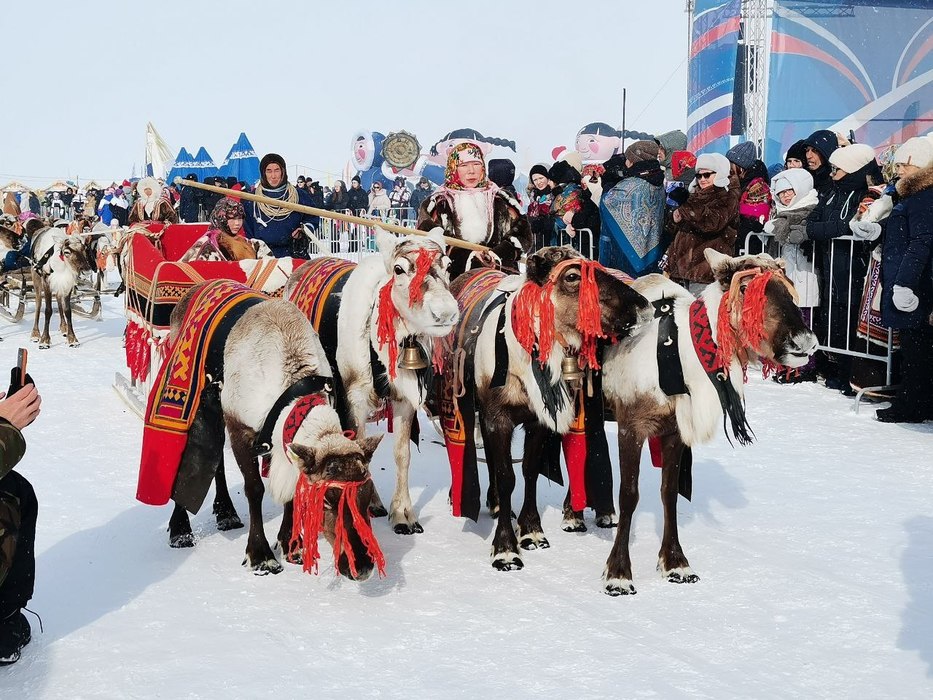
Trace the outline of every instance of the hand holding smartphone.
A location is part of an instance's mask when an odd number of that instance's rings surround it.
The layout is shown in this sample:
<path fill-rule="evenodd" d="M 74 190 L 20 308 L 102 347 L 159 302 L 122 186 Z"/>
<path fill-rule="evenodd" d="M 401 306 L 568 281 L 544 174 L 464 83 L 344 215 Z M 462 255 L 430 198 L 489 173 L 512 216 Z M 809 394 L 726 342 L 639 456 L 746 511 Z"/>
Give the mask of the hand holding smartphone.
<path fill-rule="evenodd" d="M 19 348 L 17 352 L 17 362 L 11 371 L 11 377 L 10 386 L 5 396 L 9 397 L 22 388 L 28 383 L 33 383 L 32 378 L 27 375 L 28 350 L 24 348 Z"/>

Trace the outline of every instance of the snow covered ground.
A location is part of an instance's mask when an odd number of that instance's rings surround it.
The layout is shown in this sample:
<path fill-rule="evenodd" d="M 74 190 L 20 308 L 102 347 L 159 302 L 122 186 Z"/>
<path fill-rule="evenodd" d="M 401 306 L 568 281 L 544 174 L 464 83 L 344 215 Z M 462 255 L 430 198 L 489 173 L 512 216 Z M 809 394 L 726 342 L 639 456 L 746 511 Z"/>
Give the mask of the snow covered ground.
<path fill-rule="evenodd" d="M 280 576 L 257 577 L 241 567 L 246 530 L 217 533 L 208 507 L 192 520 L 199 540 L 194 549 L 172 550 L 167 545 L 168 508 L 150 508 L 134 501 L 142 425 L 111 389 L 115 371 L 122 369 L 122 300 L 106 299 L 104 322 L 75 321 L 82 347 L 70 350 L 58 337 L 49 351 L 31 348 L 30 371 L 43 394 L 43 413 L 27 430 L 28 452 L 20 468 L 40 494 L 36 593 L 30 607 L 42 616 L 44 633 L 30 616 L 35 636 L 17 665 L 0 669 L 0 698 L 150 698 L 485 697 L 489 698 L 624 697 L 933 697 L 933 426 L 883 425 L 873 420 L 873 409 L 854 415 L 851 400 L 816 385 L 784 386 L 753 379 L 748 389 L 749 417 L 759 439 L 752 447 L 734 449 L 722 438 L 695 453 L 693 502 L 680 501 L 681 540 L 700 583 L 669 585 L 654 572 L 662 524 L 658 472 L 644 461 L 632 551 L 638 596 L 612 599 L 601 592 L 600 576 L 614 532 L 562 533 L 559 528 L 562 489 L 542 481 L 538 490 L 551 549 L 525 553 L 525 570 L 500 574 L 487 561 L 493 523 L 485 514 L 477 525 L 449 516 L 446 455 L 429 430 L 412 466 L 412 492 L 426 533 L 411 537 L 395 536 L 383 518 L 374 526 L 387 559 L 387 577 L 359 584 L 335 577 L 326 545 L 319 577 L 289 565 Z M 29 345 L 27 320 L 14 327 L 0 321 L 0 369 L 13 365 L 17 346 Z M 386 441 L 374 459 L 374 479 L 384 498 L 392 493 L 391 447 Z M 247 516 L 239 475 L 228 454 L 229 477 L 239 513 Z M 273 538 L 281 511 L 266 507 L 266 533 Z"/>

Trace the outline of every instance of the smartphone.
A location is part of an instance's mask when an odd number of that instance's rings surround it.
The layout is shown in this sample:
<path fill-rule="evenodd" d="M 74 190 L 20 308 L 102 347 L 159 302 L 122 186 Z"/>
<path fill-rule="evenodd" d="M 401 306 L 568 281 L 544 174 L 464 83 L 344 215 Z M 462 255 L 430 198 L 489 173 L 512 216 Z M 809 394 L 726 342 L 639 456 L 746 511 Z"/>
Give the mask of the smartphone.
<path fill-rule="evenodd" d="M 27 369 L 28 352 L 26 348 L 19 348 L 17 353 L 16 376 L 14 380 L 16 384 L 16 390 L 18 390 L 25 385 Z"/>

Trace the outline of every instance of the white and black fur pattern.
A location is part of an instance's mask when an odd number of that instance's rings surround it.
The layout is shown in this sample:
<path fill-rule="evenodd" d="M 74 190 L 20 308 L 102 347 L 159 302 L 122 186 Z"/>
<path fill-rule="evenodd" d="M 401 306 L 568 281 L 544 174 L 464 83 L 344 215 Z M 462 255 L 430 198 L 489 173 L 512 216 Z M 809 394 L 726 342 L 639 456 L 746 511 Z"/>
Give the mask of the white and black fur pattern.
<path fill-rule="evenodd" d="M 37 232 L 33 238 L 31 255 L 34 262 L 32 276 L 36 297 L 36 308 L 34 326 L 31 336 L 31 342 L 38 342 L 41 349 L 50 347 L 49 323 L 52 311 L 52 296 L 56 299 L 61 319 L 61 333 L 66 336 L 69 346 L 76 347 L 79 343 L 73 329 L 71 309 L 71 295 L 77 285 L 81 273 L 90 270 L 83 237 L 69 236 L 63 228 L 46 228 Z M 39 321 L 44 306 L 45 312 L 44 329 L 40 335 Z"/>
<path fill-rule="evenodd" d="M 618 423 L 621 481 L 619 500 L 620 514 L 617 535 L 603 574 L 605 592 L 613 596 L 634 594 L 629 546 L 632 517 L 638 501 L 638 478 L 640 458 L 644 442 L 652 437 L 660 438 L 663 457 L 662 500 L 664 507 L 664 532 L 657 567 L 662 576 L 672 583 L 692 583 L 698 580 L 681 548 L 677 531 L 677 503 L 682 455 L 685 448 L 708 442 L 724 424 L 723 410 L 718 393 L 696 354 L 690 332 L 689 309 L 695 298 L 679 285 L 660 275 L 648 275 L 635 281 L 632 287 L 652 302 L 665 297 L 672 299 L 678 332 L 679 357 L 688 394 L 668 396 L 660 389 L 657 354 L 659 327 L 657 318 L 641 335 L 608 349 L 605 356 L 603 382 L 604 393 Z M 816 338 L 805 326 L 788 292 L 776 282 L 769 282 L 777 286 L 774 300 L 769 295 L 766 310 L 774 316 L 773 333 L 758 349 L 768 359 L 790 367 L 802 367 L 817 348 Z M 717 319 L 722 297 L 728 291 L 732 274 L 749 266 L 783 272 L 783 261 L 773 259 L 766 254 L 733 258 L 706 248 L 705 255 L 716 278 L 700 295 L 706 309 L 714 342 L 718 342 Z M 737 356 L 732 356 L 727 379 L 743 402 L 744 378 L 743 369 Z M 756 349 L 744 348 L 753 359 Z"/>

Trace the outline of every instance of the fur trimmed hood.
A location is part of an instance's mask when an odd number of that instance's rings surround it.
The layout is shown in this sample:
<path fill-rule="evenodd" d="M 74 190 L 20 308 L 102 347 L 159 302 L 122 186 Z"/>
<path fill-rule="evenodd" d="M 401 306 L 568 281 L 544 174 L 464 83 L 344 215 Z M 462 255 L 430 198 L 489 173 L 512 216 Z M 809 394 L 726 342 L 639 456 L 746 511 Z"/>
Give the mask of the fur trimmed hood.
<path fill-rule="evenodd" d="M 897 183 L 896 187 L 897 191 L 902 198 L 906 198 L 924 191 L 933 188 L 933 164 L 912 175 L 901 178 Z"/>

